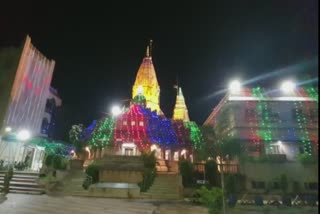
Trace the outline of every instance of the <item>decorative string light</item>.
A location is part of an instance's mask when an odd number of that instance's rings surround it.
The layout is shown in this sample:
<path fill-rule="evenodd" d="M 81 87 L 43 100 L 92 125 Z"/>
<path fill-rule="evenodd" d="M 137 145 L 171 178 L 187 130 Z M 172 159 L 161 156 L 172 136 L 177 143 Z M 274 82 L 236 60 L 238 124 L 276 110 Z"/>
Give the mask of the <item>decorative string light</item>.
<path fill-rule="evenodd" d="M 45 148 L 45 153 L 48 154 L 54 154 L 62 156 L 69 156 L 71 151 L 76 149 L 75 148 L 73 145 L 69 145 L 61 142 L 56 141 L 52 141 L 46 138 L 36 137 L 38 138 L 33 138 L 29 141 L 27 142 L 28 144 Z"/>
<path fill-rule="evenodd" d="M 190 130 L 190 138 L 192 145 L 193 148 L 196 149 L 200 149 L 203 144 L 203 137 L 201 132 L 199 128 L 195 122 L 185 122 L 184 125 L 184 127 Z"/>
<path fill-rule="evenodd" d="M 114 121 L 113 117 L 106 117 L 99 121 L 94 130 L 92 137 L 89 141 L 89 146 L 94 149 L 100 148 L 104 148 L 106 145 L 110 145 L 112 143 L 112 139 L 114 127 Z"/>

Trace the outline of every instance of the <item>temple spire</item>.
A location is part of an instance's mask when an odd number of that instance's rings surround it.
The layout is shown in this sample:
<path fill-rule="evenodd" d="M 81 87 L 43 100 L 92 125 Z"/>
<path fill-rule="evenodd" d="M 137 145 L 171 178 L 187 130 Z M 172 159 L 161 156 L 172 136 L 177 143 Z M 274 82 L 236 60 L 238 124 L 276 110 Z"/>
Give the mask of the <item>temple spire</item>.
<path fill-rule="evenodd" d="M 187 107 L 185 103 L 185 100 L 182 91 L 181 87 L 175 86 L 177 89 L 177 95 L 176 102 L 174 110 L 173 119 L 176 120 L 183 120 L 184 122 L 188 122 L 190 121 Z"/>
<path fill-rule="evenodd" d="M 133 86 L 132 95 L 132 99 L 143 92 L 143 96 L 145 97 L 146 101 L 146 107 L 151 109 L 152 111 L 156 110 L 159 114 L 163 114 L 161 110 L 159 105 L 160 87 L 157 80 L 155 68 L 154 68 L 151 55 L 152 41 L 153 40 L 150 40 L 150 44 L 147 46 L 146 55 L 143 60 L 138 70 L 135 82 Z"/>

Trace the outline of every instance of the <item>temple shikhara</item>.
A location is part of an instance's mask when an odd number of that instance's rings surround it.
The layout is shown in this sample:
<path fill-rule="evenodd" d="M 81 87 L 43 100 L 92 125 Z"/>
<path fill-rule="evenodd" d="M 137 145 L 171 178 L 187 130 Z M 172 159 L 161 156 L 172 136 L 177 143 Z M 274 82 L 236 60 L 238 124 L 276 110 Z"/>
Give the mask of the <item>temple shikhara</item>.
<path fill-rule="evenodd" d="M 94 150 L 101 149 L 112 148 L 113 154 L 129 156 L 135 156 L 139 155 L 143 152 L 155 150 L 158 159 L 177 161 L 182 158 L 193 160 L 193 150 L 202 145 L 202 137 L 199 129 L 195 122 L 190 121 L 187 108 L 181 87 L 176 86 L 177 90 L 177 94 L 175 107 L 173 111 L 173 118 L 166 118 L 160 107 L 160 90 L 149 46 L 148 45 L 146 53 L 138 70 L 135 81 L 132 88 L 132 99 L 129 106 L 123 109 L 121 113 L 116 116 L 103 118 L 98 121 L 95 126 L 89 143 L 90 148 Z"/>

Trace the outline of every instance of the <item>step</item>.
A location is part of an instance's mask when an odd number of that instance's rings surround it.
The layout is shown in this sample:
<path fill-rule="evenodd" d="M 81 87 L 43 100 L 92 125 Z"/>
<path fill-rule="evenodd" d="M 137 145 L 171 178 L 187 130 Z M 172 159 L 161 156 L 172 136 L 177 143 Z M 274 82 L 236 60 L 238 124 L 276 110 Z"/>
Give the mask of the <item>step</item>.
<path fill-rule="evenodd" d="M 12 178 L 11 181 L 20 182 L 24 182 L 29 183 L 27 182 L 31 183 L 29 182 L 35 183 L 37 179 L 32 179 L 18 178 Z"/>
<path fill-rule="evenodd" d="M 175 199 L 177 200 L 183 198 L 181 197 L 177 194 L 152 194 L 147 193 L 143 194 L 144 197 L 148 197 L 154 199 Z"/>
<path fill-rule="evenodd" d="M 12 186 L 10 186 L 9 189 L 10 193 L 12 191 L 10 190 L 19 191 L 38 192 L 45 192 L 45 189 L 42 188 L 28 187 Z"/>
<path fill-rule="evenodd" d="M 169 191 L 174 190 L 175 191 L 181 189 L 177 186 L 173 187 L 152 187 L 154 186 L 150 187 L 150 190 L 168 190 Z"/>
<path fill-rule="evenodd" d="M 37 183 L 23 182 L 10 181 L 10 186 L 37 186 L 35 187 L 39 186 Z M 2 184 L 5 182 L 1 181 L 0 180 L 0 184 Z"/>
<path fill-rule="evenodd" d="M 151 188 L 147 191 L 150 192 L 165 192 L 163 193 L 167 192 L 174 193 L 179 193 L 179 189 L 178 188 L 176 189 L 155 189 Z"/>
<path fill-rule="evenodd" d="M 41 195 L 45 193 L 43 192 L 39 192 L 24 190 L 10 190 L 10 193 L 23 194 L 39 195 Z"/>
<path fill-rule="evenodd" d="M 180 183 L 154 183 L 153 182 L 152 187 L 161 188 L 175 188 L 180 186 L 182 186 L 178 184 Z"/>

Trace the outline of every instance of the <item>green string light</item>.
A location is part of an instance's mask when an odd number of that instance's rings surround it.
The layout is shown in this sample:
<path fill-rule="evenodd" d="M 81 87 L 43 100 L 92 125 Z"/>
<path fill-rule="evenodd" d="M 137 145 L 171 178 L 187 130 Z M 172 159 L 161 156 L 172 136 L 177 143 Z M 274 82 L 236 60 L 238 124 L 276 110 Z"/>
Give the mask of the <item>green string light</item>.
<path fill-rule="evenodd" d="M 258 87 L 252 89 L 252 94 L 253 96 L 258 98 L 257 107 L 257 111 L 259 118 L 260 116 L 259 124 L 260 130 L 257 130 L 257 135 L 263 139 L 264 141 L 268 142 L 272 141 L 271 124 L 270 122 L 269 107 L 267 103 L 267 102 L 261 100 L 264 98 L 264 95 L 263 95 L 260 87 Z"/>
<path fill-rule="evenodd" d="M 200 149 L 203 143 L 203 137 L 201 131 L 195 122 L 184 122 L 184 127 L 189 129 L 190 131 L 190 137 L 192 145 L 194 149 Z"/>
<path fill-rule="evenodd" d="M 104 148 L 106 145 L 110 145 L 113 141 L 113 133 L 115 122 L 113 118 L 112 117 L 110 118 L 106 117 L 99 121 L 93 133 L 93 135 L 89 142 L 90 147 L 94 149 L 100 148 Z"/>

